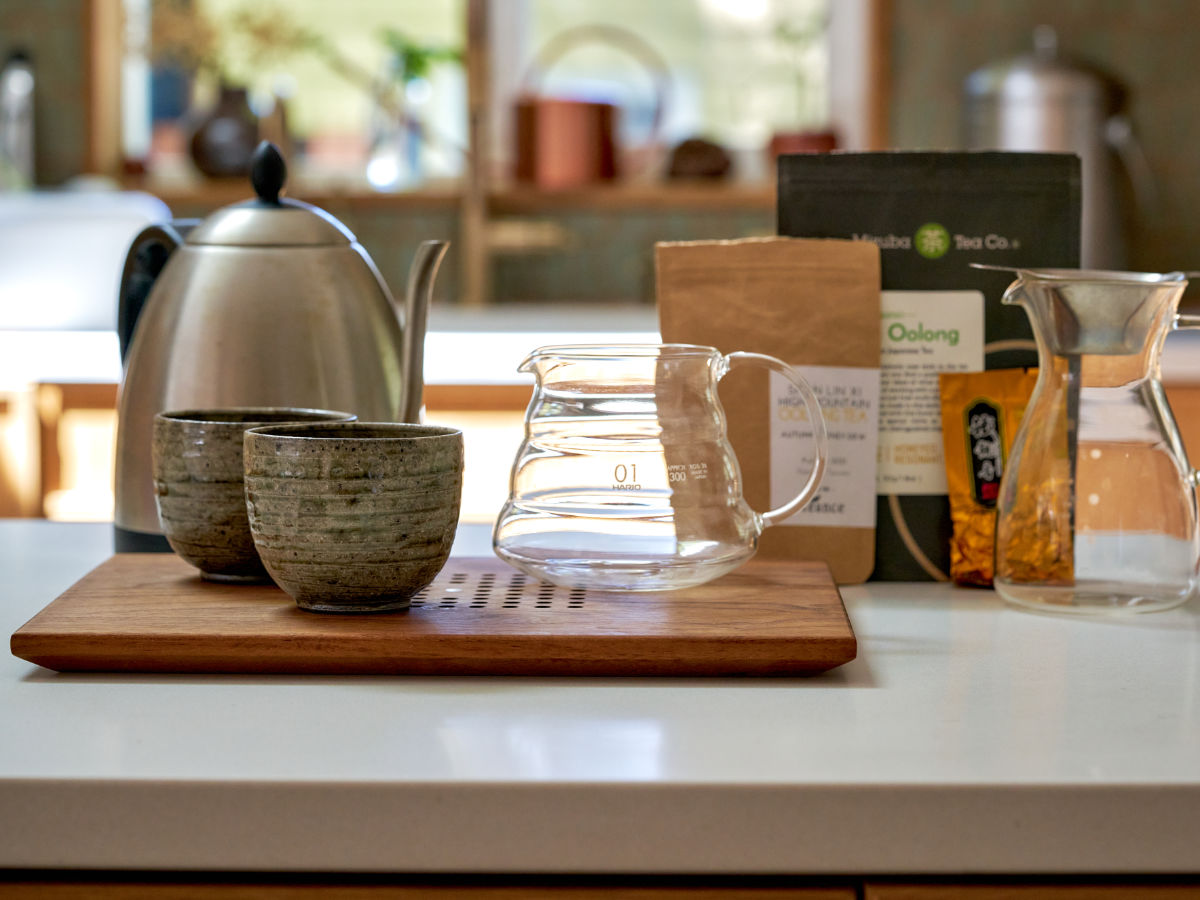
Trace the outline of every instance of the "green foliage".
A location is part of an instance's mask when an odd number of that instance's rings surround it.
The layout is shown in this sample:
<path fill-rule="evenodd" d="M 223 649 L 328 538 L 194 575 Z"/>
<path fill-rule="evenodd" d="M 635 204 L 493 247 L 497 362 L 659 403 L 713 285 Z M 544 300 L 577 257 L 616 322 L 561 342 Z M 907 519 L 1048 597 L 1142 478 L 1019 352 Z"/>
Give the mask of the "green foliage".
<path fill-rule="evenodd" d="M 461 63 L 463 56 L 461 49 L 448 46 L 418 43 L 396 29 L 386 28 L 381 33 L 382 40 L 394 57 L 396 63 L 395 78 L 404 85 L 418 79 L 427 78 L 434 66 L 440 63 Z"/>

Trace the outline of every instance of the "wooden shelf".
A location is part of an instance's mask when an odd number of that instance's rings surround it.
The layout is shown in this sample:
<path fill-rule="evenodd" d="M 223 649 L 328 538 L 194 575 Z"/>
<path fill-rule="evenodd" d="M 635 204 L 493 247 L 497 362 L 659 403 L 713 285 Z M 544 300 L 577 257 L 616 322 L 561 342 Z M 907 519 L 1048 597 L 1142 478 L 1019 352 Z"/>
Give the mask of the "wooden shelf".
<path fill-rule="evenodd" d="M 631 182 L 554 191 L 518 186 L 490 193 L 489 202 L 492 212 L 499 214 L 520 214 L 550 210 L 583 208 L 618 211 L 648 208 L 725 209 L 773 209 L 775 204 L 775 184 L 715 183 L 653 183 Z"/>
<path fill-rule="evenodd" d="M 605 184 L 553 191 L 515 185 L 492 191 L 488 196 L 488 209 L 492 215 L 526 215 L 560 210 L 583 209 L 618 212 L 627 210 L 673 208 L 715 210 L 772 210 L 775 203 L 774 184 L 645 183 L 644 182 Z M 332 189 L 326 185 L 307 189 L 301 182 L 288 195 L 322 207 L 376 209 L 455 208 L 462 203 L 462 193 L 454 187 L 439 187 L 399 193 L 374 192 L 363 188 Z M 214 179 L 192 185 L 157 184 L 150 178 L 126 180 L 125 187 L 154 194 L 170 206 L 216 208 L 248 199 L 252 192 L 244 179 Z"/>
<path fill-rule="evenodd" d="M 307 187 L 302 182 L 289 188 L 287 196 L 322 207 L 331 206 L 365 208 L 455 208 L 461 201 L 461 193 L 455 189 L 440 188 L 409 192 L 389 193 L 371 191 L 365 188 L 332 188 L 327 185 Z M 158 197 L 170 206 L 216 208 L 250 199 L 254 193 L 247 179 L 237 178 L 210 179 L 192 184 L 154 182 L 153 178 L 127 178 L 122 185 L 127 189 L 144 191 Z"/>

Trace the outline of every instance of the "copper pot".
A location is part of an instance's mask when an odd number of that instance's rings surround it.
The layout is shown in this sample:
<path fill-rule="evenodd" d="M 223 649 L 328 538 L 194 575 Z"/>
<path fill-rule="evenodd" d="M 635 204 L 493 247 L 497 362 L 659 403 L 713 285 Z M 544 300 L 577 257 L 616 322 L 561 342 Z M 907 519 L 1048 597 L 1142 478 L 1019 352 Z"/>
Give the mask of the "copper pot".
<path fill-rule="evenodd" d="M 541 75 L 568 50 L 580 43 L 600 41 L 625 49 L 649 70 L 654 81 L 655 109 L 650 132 L 641 149 L 650 152 L 657 143 L 669 86 L 669 74 L 666 65 L 656 51 L 633 33 L 613 26 L 587 25 L 565 31 L 553 38 L 540 52 L 523 78 L 523 86 L 515 105 L 515 177 L 520 182 L 548 189 L 561 189 L 614 180 L 623 173 L 617 135 L 618 109 L 611 103 L 542 96 L 538 85 Z"/>
<path fill-rule="evenodd" d="M 516 180 L 545 188 L 554 189 L 612 180 L 618 176 L 618 167 L 615 135 L 617 115 L 616 107 L 608 103 L 533 97 L 523 97 L 517 101 L 515 110 L 517 147 Z"/>

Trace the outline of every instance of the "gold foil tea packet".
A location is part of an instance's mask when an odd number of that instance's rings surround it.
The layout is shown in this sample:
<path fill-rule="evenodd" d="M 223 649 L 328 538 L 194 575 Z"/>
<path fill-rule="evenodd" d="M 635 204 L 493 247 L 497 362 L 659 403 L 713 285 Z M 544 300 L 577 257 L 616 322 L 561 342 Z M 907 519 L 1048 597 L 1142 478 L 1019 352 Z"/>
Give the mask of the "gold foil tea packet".
<path fill-rule="evenodd" d="M 942 430 L 952 529 L 950 548 L 950 577 L 957 585 L 989 586 L 993 583 L 996 512 L 1000 483 L 1016 431 L 1036 381 L 1037 370 L 1025 368 L 939 374 L 942 415 Z"/>

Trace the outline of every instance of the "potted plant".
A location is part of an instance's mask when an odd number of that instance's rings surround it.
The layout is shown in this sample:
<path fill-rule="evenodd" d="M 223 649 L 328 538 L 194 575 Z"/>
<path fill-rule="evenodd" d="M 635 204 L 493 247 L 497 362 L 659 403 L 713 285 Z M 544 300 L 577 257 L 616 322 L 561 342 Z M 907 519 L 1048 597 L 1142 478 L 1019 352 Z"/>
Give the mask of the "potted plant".
<path fill-rule="evenodd" d="M 769 164 L 773 168 L 779 154 L 805 152 L 827 152 L 837 148 L 837 135 L 828 128 L 803 128 L 803 123 L 812 121 L 816 115 L 820 115 L 820 98 L 814 96 L 814 88 L 807 74 L 804 57 L 822 45 L 828 25 L 827 15 L 815 13 L 805 19 L 783 20 L 776 23 L 772 34 L 783 50 L 795 78 L 796 110 L 797 129 L 777 130 L 772 136 L 768 145 Z"/>

